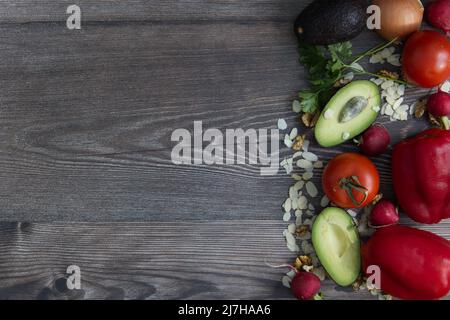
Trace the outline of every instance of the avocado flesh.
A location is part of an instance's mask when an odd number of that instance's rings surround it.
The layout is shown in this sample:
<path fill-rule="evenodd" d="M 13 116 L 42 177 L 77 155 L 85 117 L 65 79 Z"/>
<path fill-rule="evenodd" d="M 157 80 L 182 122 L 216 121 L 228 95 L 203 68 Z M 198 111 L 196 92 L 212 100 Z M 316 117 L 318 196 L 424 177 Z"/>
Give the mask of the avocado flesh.
<path fill-rule="evenodd" d="M 353 138 L 366 130 L 377 118 L 381 104 L 381 98 L 378 86 L 370 81 L 360 80 L 351 83 L 338 91 L 331 99 L 322 111 L 315 128 L 315 137 L 318 143 L 324 147 L 333 147 Z M 344 109 L 351 100 L 356 97 L 367 99 L 367 104 L 360 113 L 350 120 L 345 122 L 340 122 L 340 117 Z"/>
<path fill-rule="evenodd" d="M 316 218 L 312 228 L 312 242 L 319 260 L 331 278 L 340 286 L 347 286 L 355 282 L 360 273 L 361 265 L 359 236 L 357 228 L 351 216 L 345 211 L 339 208 L 331 207 L 323 210 L 320 215 Z"/>

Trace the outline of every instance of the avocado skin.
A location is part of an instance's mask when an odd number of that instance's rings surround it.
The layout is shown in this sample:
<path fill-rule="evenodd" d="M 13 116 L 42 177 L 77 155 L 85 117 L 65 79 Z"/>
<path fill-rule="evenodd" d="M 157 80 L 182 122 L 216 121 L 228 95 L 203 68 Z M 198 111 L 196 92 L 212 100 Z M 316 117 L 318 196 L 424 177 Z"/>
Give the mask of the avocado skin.
<path fill-rule="evenodd" d="M 367 14 L 366 16 L 367 1 L 363 0 L 341 0 L 337 1 L 321 0 L 315 0 L 303 10 L 296 20 L 294 26 L 294 30 L 297 36 L 300 40 L 313 45 L 326 45 L 333 44 L 350 40 L 354 38 L 361 33 L 366 26 Z"/>

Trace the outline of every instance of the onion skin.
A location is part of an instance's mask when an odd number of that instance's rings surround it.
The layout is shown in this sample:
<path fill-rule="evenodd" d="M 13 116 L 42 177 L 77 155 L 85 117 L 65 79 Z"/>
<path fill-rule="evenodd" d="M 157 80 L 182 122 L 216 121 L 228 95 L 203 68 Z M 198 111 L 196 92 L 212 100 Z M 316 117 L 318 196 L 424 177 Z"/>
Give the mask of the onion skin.
<path fill-rule="evenodd" d="M 390 41 L 396 38 L 405 38 L 414 32 L 420 29 L 423 20 L 424 12 L 424 8 L 420 0 L 373 0 L 372 3 L 380 7 L 381 11 L 381 29 L 377 31 L 380 36 Z"/>

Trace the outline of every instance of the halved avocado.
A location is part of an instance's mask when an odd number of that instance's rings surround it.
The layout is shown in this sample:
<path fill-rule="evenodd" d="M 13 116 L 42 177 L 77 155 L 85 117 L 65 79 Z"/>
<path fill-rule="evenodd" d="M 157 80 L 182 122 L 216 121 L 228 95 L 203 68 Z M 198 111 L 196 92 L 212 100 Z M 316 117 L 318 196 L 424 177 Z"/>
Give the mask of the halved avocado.
<path fill-rule="evenodd" d="M 312 228 L 312 242 L 319 260 L 331 278 L 340 286 L 347 286 L 355 282 L 359 275 L 361 268 L 360 247 L 359 234 L 356 226 L 352 218 L 347 212 L 342 209 L 334 207 L 330 207 L 323 210 L 316 219 Z"/>
<path fill-rule="evenodd" d="M 352 82 L 341 89 L 334 95 L 322 111 L 315 128 L 315 137 L 319 144 L 324 147 L 330 147 L 338 145 L 364 132 L 376 119 L 380 110 L 381 104 L 381 98 L 380 91 L 377 85 L 370 81 L 361 80 Z"/>

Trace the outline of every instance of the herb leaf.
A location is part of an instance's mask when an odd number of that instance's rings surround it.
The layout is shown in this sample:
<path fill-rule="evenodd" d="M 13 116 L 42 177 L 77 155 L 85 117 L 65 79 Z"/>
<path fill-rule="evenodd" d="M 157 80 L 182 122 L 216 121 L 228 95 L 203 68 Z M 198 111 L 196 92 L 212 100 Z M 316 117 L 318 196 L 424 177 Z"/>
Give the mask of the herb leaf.
<path fill-rule="evenodd" d="M 314 112 L 316 110 L 319 103 L 319 94 L 320 92 L 308 90 L 304 90 L 299 92 L 299 94 L 301 110 L 306 113 L 310 112 Z"/>
<path fill-rule="evenodd" d="M 310 87 L 299 92 L 300 103 L 302 112 L 307 113 L 315 112 L 321 108 L 321 101 L 324 101 L 323 97 L 330 97 L 334 92 L 335 84 L 339 82 L 345 75 L 344 71 L 349 69 L 356 72 L 360 75 L 364 74 L 369 76 L 381 77 L 378 75 L 366 71 L 357 63 L 363 58 L 379 52 L 396 42 L 397 37 L 383 45 L 377 46 L 355 57 L 352 56 L 352 46 L 351 42 L 346 42 L 325 46 L 316 46 L 300 42 L 299 47 L 300 63 L 308 70 Z M 396 81 L 405 84 L 405 81 L 395 80 Z"/>
<path fill-rule="evenodd" d="M 319 95 L 323 92 L 331 90 L 336 82 L 342 77 L 342 71 L 345 67 L 345 61 L 349 59 L 352 55 L 352 44 L 349 42 L 339 43 L 325 47 L 321 46 L 315 46 L 300 42 L 299 47 L 300 62 L 308 71 L 309 75 L 310 89 L 300 91 L 299 95 L 302 112 L 314 112 L 320 108 L 319 103 Z"/>
<path fill-rule="evenodd" d="M 349 42 L 344 42 L 342 43 L 335 44 L 333 45 L 329 45 L 328 48 L 331 53 L 333 57 L 337 57 L 342 60 L 346 60 L 352 58 L 352 44 Z"/>
<path fill-rule="evenodd" d="M 300 59 L 300 63 L 308 69 L 308 71 L 312 77 L 319 74 L 324 71 L 327 63 L 327 59 L 326 59 L 321 47 L 311 45 L 301 42 L 299 48 Z"/>

